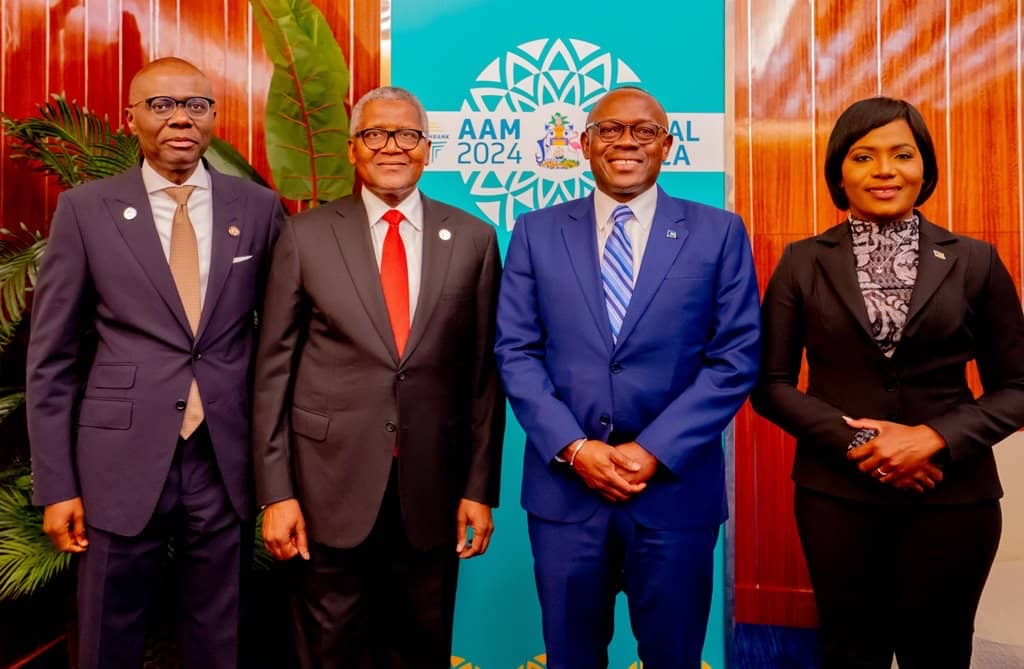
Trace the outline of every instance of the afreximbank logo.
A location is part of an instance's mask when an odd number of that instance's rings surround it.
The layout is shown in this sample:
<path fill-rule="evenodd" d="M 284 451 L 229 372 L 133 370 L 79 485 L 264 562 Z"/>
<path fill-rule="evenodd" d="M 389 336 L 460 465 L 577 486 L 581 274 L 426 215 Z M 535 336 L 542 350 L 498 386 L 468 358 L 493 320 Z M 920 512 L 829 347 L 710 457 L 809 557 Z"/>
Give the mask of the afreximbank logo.
<path fill-rule="evenodd" d="M 579 141 L 590 107 L 609 90 L 624 85 L 644 86 L 643 80 L 626 62 L 598 45 L 578 39 L 542 38 L 521 44 L 485 65 L 457 111 L 429 111 L 432 156 L 428 171 L 459 172 L 482 215 L 496 225 L 510 229 L 520 213 L 584 196 L 594 187 Z M 661 171 L 723 172 L 724 168 L 724 115 L 715 113 L 686 113 L 668 109 L 670 131 L 674 136 L 673 148 Z M 660 98 L 670 92 L 653 90 Z"/>

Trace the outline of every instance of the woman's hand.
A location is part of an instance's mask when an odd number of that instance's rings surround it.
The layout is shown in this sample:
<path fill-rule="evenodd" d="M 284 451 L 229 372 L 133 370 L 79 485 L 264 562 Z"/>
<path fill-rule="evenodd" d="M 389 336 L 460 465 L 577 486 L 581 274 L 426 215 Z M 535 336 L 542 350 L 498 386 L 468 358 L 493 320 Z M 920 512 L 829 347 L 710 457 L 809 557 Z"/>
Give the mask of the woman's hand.
<path fill-rule="evenodd" d="M 853 428 L 870 428 L 878 431 L 878 435 L 867 443 L 848 451 L 848 458 L 856 462 L 859 470 L 870 475 L 883 483 L 897 488 L 908 489 L 921 493 L 934 488 L 942 479 L 942 470 L 931 462 L 931 458 L 945 447 L 944 439 L 934 430 L 926 425 L 908 426 L 897 423 L 867 419 L 843 419 Z"/>

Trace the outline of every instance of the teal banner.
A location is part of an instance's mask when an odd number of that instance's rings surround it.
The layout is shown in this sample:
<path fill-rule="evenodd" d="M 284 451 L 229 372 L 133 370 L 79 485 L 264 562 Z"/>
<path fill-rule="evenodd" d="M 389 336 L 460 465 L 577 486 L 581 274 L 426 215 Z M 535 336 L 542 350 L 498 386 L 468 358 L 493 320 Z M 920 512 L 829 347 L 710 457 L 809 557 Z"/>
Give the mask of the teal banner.
<path fill-rule="evenodd" d="M 585 196 L 594 185 L 578 143 L 588 111 L 605 92 L 621 85 L 637 85 L 654 94 L 667 110 L 675 144 L 658 181 L 670 194 L 719 206 L 725 201 L 725 0 L 694 2 L 655 0 L 634 5 L 600 2 L 567 5 L 541 1 L 449 0 L 445 3 L 416 0 L 392 0 L 392 84 L 413 90 L 429 111 L 432 160 L 420 184 L 424 193 L 474 213 L 495 225 L 503 251 L 516 217 L 522 212 Z M 501 507 L 495 511 L 496 530 L 487 555 L 461 564 L 452 666 L 462 669 L 543 669 L 546 665 L 525 515 L 519 504 L 525 436 L 510 411 L 505 444 Z M 724 565 L 722 540 L 717 549 L 716 587 L 704 653 L 705 669 L 725 669 Z M 619 599 L 609 665 L 613 669 L 641 669 L 623 596 Z"/>

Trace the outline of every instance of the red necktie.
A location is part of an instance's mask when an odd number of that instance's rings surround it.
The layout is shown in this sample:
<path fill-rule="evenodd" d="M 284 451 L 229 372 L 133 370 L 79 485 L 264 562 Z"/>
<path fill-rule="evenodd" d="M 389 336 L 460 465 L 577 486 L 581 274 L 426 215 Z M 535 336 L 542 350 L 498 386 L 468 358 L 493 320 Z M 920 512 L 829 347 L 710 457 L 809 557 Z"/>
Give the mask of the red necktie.
<path fill-rule="evenodd" d="M 398 355 L 402 356 L 408 338 L 410 323 L 408 269 L 405 248 L 399 232 L 399 226 L 404 217 L 400 211 L 391 208 L 382 217 L 389 225 L 384 242 L 382 251 L 380 273 L 383 290 Z"/>

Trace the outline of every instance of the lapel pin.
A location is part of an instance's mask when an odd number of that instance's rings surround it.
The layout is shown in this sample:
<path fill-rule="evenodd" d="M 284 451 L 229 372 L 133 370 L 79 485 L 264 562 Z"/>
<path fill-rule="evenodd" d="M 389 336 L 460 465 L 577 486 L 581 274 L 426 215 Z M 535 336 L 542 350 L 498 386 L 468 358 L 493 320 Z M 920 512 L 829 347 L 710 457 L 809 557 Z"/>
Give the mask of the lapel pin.
<path fill-rule="evenodd" d="M 442 228 L 438 234 L 439 238 L 443 241 L 449 241 L 452 237 L 452 233 L 446 228 Z"/>
<path fill-rule="evenodd" d="M 933 255 L 937 258 L 941 260 L 946 260 L 946 256 L 943 252 L 936 249 L 933 249 Z"/>
<path fill-rule="evenodd" d="M 123 210 L 122 216 L 126 220 L 131 220 L 135 219 L 138 213 L 136 209 L 129 206 Z"/>
<path fill-rule="evenodd" d="M 227 228 L 228 235 L 232 237 L 238 237 L 240 234 L 240 229 L 236 226 L 232 225 Z"/>
<path fill-rule="evenodd" d="M 674 230 L 667 230 L 666 235 L 667 238 L 672 239 L 676 239 L 678 236 L 676 231 Z"/>

